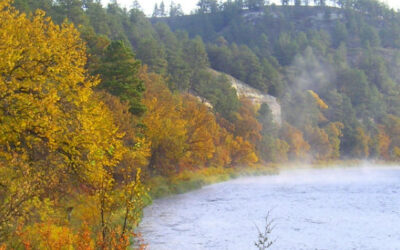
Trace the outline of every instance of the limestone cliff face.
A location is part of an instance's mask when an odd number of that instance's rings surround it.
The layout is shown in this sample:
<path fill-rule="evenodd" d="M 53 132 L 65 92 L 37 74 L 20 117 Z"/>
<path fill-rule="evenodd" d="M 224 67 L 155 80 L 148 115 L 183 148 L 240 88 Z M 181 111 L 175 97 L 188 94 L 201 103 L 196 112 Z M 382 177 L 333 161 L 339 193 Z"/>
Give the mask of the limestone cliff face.
<path fill-rule="evenodd" d="M 281 125 L 282 121 L 281 114 L 281 106 L 275 97 L 262 93 L 258 90 L 235 78 L 231 76 L 221 72 L 216 71 L 212 69 L 209 69 L 213 74 L 218 75 L 224 74 L 230 81 L 233 88 L 235 88 L 237 93 L 239 97 L 245 97 L 251 100 L 255 105 L 259 106 L 264 103 L 268 105 L 271 110 L 275 124 Z"/>

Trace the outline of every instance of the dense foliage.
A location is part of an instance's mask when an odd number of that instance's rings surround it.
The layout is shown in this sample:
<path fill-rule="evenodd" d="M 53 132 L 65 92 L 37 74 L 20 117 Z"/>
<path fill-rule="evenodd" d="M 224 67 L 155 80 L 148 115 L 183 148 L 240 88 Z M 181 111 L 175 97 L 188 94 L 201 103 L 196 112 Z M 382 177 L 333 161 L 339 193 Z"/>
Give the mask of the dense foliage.
<path fill-rule="evenodd" d="M 214 173 L 224 169 L 230 171 L 259 162 L 324 161 L 348 158 L 370 158 L 396 161 L 400 160 L 400 76 L 397 72 L 400 62 L 400 15 L 374 0 L 316 1 L 317 6 L 308 6 L 308 1 L 282 1 L 282 6 L 268 5 L 262 0 L 218 2 L 214 0 L 200 0 L 195 14 L 184 16 L 180 6 L 172 3 L 168 12 L 164 3 L 157 4 L 152 19 L 145 17 L 136 1 L 131 10 L 123 9 L 115 1 L 103 8 L 99 1 L 89 0 L 1 0 L 0 5 L 0 240 L 0 248 L 21 249 L 124 249 L 131 244 L 132 229 L 138 224 L 143 207 L 151 201 L 148 192 L 165 182 L 170 185 L 190 173 Z M 282 123 L 277 123 L 270 106 L 239 95 L 228 76 L 216 73 L 209 68 L 231 75 L 266 94 L 277 97 L 282 109 Z"/>

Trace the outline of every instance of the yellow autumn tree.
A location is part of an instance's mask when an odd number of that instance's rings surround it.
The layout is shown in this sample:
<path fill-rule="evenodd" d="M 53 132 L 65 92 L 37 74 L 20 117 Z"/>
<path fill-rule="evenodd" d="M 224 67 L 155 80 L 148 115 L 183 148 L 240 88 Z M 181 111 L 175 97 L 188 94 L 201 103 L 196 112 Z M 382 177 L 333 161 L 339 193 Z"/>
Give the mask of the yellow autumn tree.
<path fill-rule="evenodd" d="M 150 143 L 143 137 L 143 129 L 140 124 L 140 120 L 129 111 L 129 103 L 123 102 L 117 97 L 103 91 L 98 94 L 101 99 L 111 111 L 114 122 L 117 127 L 119 133 L 123 134 L 122 140 L 126 150 L 121 160 L 115 169 L 114 174 L 116 181 L 120 181 L 126 171 L 132 173 L 136 173 L 137 169 L 141 168 L 142 172 L 146 172 L 146 168 L 150 154 Z"/>
<path fill-rule="evenodd" d="M 147 111 L 143 117 L 143 123 L 145 127 L 144 133 L 151 144 L 151 155 L 149 163 L 149 169 L 154 174 L 161 174 L 165 176 L 169 176 L 185 170 L 211 166 L 229 166 L 241 164 L 251 164 L 258 161 L 255 151 L 255 147 L 249 140 L 256 140 L 259 133 L 260 126 L 255 119 L 248 121 L 244 120 L 253 115 L 250 107 L 246 106 L 241 114 L 241 130 L 246 139 L 241 136 L 235 136 L 217 122 L 215 115 L 210 111 L 208 107 L 198 101 L 195 97 L 188 95 L 173 94 L 160 76 L 146 72 L 146 67 L 142 67 L 141 78 L 146 86 L 144 101 Z M 235 125 L 224 119 L 224 126 L 234 131 Z M 254 124 L 255 130 L 251 131 Z"/>
<path fill-rule="evenodd" d="M 146 90 L 143 101 L 147 108 L 147 111 L 143 117 L 143 123 L 146 128 L 145 133 L 146 137 L 151 143 L 151 156 L 149 162 L 149 169 L 154 173 L 168 175 L 179 171 L 178 161 L 183 157 L 185 144 L 187 138 L 186 129 L 187 121 L 182 118 L 180 111 L 182 101 L 180 97 L 172 94 L 166 86 L 161 76 L 147 72 L 146 67 L 143 67 L 140 77 L 145 82 Z"/>
<path fill-rule="evenodd" d="M 56 25 L 40 11 L 28 18 L 10 6 L 10 0 L 0 1 L 0 241 L 7 240 L 10 236 L 10 232 L 16 229 L 17 222 L 35 225 L 35 219 L 57 223 L 70 220 L 73 201 L 78 195 L 86 195 L 85 201 L 93 200 L 96 208 L 93 212 L 97 212 L 96 222 L 103 243 L 107 241 L 110 230 L 110 223 L 115 203 L 113 199 L 118 196 L 115 191 L 116 183 L 114 179 L 115 169 L 128 150 L 123 144 L 123 135 L 114 124 L 113 116 L 104 104 L 93 94 L 92 87 L 98 85 L 98 80 L 89 76 L 85 68 L 86 60 L 85 44 L 81 40 L 78 32 L 72 25 L 65 23 L 60 26 Z M 136 174 L 128 184 L 127 194 L 138 193 L 143 194 L 140 182 Z"/>
<path fill-rule="evenodd" d="M 182 159 L 180 161 L 180 165 L 182 168 L 201 167 L 205 165 L 208 160 L 212 158 L 215 151 L 214 137 L 218 134 L 219 127 L 214 116 L 210 111 L 208 107 L 201 103 L 194 97 L 190 95 L 185 95 L 183 98 L 182 117 L 186 122 L 186 140 Z"/>
<path fill-rule="evenodd" d="M 329 107 L 320 97 L 317 93 L 312 90 L 308 90 L 308 92 L 314 99 L 316 103 L 320 109 L 328 109 Z"/>
<path fill-rule="evenodd" d="M 219 127 L 214 116 L 206 106 L 190 95 L 185 95 L 173 94 L 167 87 L 163 79 L 159 76 L 154 74 L 146 73 L 146 67 L 142 68 L 141 78 L 145 82 L 146 88 L 144 103 L 148 110 L 143 118 L 143 123 L 146 128 L 144 133 L 151 143 L 151 154 L 149 168 L 156 173 L 160 173 L 164 175 L 170 175 L 186 169 L 192 169 L 202 167 L 213 157 L 215 150 L 214 138 L 218 131 Z"/>
<path fill-rule="evenodd" d="M 219 127 L 218 131 L 214 135 L 214 142 L 216 150 L 212 159 L 210 163 L 214 166 L 226 166 L 231 167 L 241 165 L 250 165 L 255 163 L 259 160 L 255 152 L 255 145 L 246 140 L 240 136 L 235 136 L 231 131 L 235 131 L 235 125 L 230 122 L 222 117 L 218 117 L 218 123 Z"/>
<path fill-rule="evenodd" d="M 146 193 L 147 190 L 141 183 L 142 172 L 146 172 L 146 168 L 150 154 L 150 145 L 142 135 L 143 132 L 138 123 L 138 119 L 129 111 L 130 107 L 128 102 L 123 103 L 120 99 L 102 91 L 99 95 L 111 111 L 114 122 L 118 128 L 118 132 L 125 135 L 121 138 L 126 149 L 119 164 L 114 168 L 113 175 L 115 182 L 114 186 L 117 191 L 113 201 L 114 207 L 122 210 L 123 214 L 122 218 L 123 222 L 121 230 L 121 235 L 126 235 L 132 228 L 138 224 L 141 216 L 141 212 L 144 207 L 146 202 L 149 198 Z"/>

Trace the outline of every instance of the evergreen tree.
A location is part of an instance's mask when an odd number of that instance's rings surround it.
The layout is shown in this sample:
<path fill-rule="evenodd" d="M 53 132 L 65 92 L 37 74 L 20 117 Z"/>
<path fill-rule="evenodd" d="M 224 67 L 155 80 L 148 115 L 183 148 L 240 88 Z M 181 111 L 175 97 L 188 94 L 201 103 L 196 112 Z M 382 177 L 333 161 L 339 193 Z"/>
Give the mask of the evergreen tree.
<path fill-rule="evenodd" d="M 144 91 L 144 87 L 143 83 L 138 76 L 140 65 L 139 61 L 135 60 L 133 52 L 127 47 L 126 47 L 122 41 L 113 41 L 107 48 L 102 59 L 102 61 L 96 73 L 100 74 L 102 81 L 98 88 L 104 89 L 116 96 L 120 97 L 122 101 L 127 101 L 129 104 L 129 111 L 136 115 L 140 115 L 144 113 L 146 109 L 144 105 L 141 102 L 142 95 Z"/>
<path fill-rule="evenodd" d="M 174 1 L 171 1 L 170 7 L 169 14 L 170 17 L 183 16 L 183 14 L 184 14 L 182 9 L 181 4 L 175 4 Z"/>
<path fill-rule="evenodd" d="M 138 10 L 142 10 L 142 8 L 139 2 L 137 1 L 139 0 L 134 0 L 132 4 L 132 9 Z"/>
<path fill-rule="evenodd" d="M 159 9 L 159 16 L 164 17 L 167 15 L 166 13 L 164 1 L 161 1 Z"/>
<path fill-rule="evenodd" d="M 154 8 L 153 12 L 152 17 L 159 17 L 160 15 L 160 9 L 158 8 L 158 4 L 156 3 L 154 7 Z"/>

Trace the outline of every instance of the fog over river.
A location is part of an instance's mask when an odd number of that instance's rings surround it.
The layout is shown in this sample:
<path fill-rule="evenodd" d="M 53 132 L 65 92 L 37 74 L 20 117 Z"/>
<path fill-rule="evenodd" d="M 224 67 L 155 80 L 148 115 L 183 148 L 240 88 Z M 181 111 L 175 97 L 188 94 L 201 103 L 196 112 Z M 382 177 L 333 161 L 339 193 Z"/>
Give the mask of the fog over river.
<path fill-rule="evenodd" d="M 345 168 L 314 170 L 305 169 L 285 171 L 275 176 L 247 177 L 209 186 L 184 194 L 157 200 L 144 210 L 144 218 L 139 229 L 148 245 L 148 249 L 160 250 L 164 249 L 183 250 L 206 249 L 257 249 L 254 244 L 257 239 L 257 226 L 262 229 L 265 224 L 265 217 L 270 210 L 271 218 L 275 219 L 275 228 L 270 236 L 277 241 L 270 249 L 363 249 L 381 249 L 385 250 L 400 249 L 400 167 L 353 167 Z"/>

